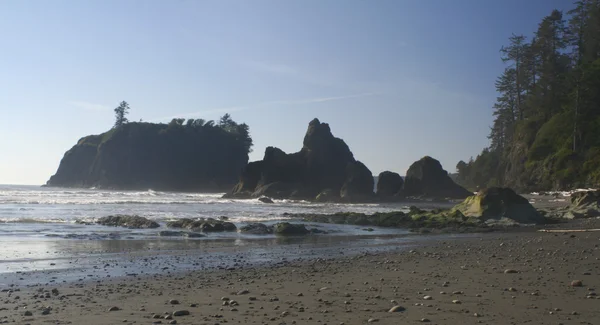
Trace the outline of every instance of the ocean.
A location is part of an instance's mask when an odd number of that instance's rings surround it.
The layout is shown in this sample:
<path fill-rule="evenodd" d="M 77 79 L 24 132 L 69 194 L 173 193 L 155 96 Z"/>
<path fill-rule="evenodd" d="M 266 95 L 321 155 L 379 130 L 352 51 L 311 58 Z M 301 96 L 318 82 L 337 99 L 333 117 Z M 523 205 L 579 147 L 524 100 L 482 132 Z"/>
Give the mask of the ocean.
<path fill-rule="evenodd" d="M 0 258 L 0 286 L 35 280 L 54 281 L 61 279 L 81 280 L 87 276 L 116 276 L 135 271 L 136 275 L 161 271 L 149 263 L 141 264 L 133 256 L 151 256 L 158 259 L 172 259 L 174 255 L 199 256 L 208 267 L 235 265 L 235 253 L 244 255 L 250 263 L 268 262 L 292 258 L 311 258 L 395 248 L 427 237 L 415 235 L 407 229 L 373 228 L 368 230 L 359 226 L 309 223 L 310 228 L 315 227 L 328 233 L 294 238 L 283 238 L 272 235 L 249 235 L 236 232 L 210 233 L 200 239 L 159 237 L 157 232 L 167 229 L 164 223 L 181 218 L 213 218 L 226 217 L 238 226 L 253 222 L 270 224 L 282 221 L 303 222 L 291 219 L 286 213 L 318 213 L 357 212 L 368 213 L 407 210 L 408 206 L 402 203 L 380 204 L 341 204 L 278 200 L 271 204 L 262 203 L 255 199 L 249 200 L 222 199 L 222 193 L 188 193 L 148 191 L 122 191 L 87 189 L 48 188 L 35 186 L 0 185 Z M 97 218 L 116 214 L 136 214 L 156 221 L 162 226 L 157 229 L 131 229 L 97 225 L 93 223 Z M 180 259 L 174 270 L 198 269 L 198 260 L 183 264 Z M 99 265 L 111 264 L 119 260 L 109 271 L 98 269 Z"/>

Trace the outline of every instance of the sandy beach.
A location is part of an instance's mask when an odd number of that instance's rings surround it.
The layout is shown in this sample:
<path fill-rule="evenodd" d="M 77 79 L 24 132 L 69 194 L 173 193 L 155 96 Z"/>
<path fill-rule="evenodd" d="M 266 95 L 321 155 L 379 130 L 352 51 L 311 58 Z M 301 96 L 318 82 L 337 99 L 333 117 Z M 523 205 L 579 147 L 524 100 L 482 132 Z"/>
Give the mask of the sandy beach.
<path fill-rule="evenodd" d="M 230 255 L 228 259 L 239 262 L 238 267 L 171 273 L 167 265 L 161 274 L 145 276 L 132 276 L 29 286 L 15 285 L 1 291 L 0 323 L 15 324 L 322 324 L 407 324 L 424 322 L 434 324 L 597 324 L 600 320 L 600 300 L 595 290 L 600 287 L 600 232 L 568 232 L 548 233 L 521 231 L 512 233 L 488 234 L 477 237 L 452 238 L 415 246 L 408 250 L 378 253 L 361 253 L 351 256 L 289 262 L 284 258 L 267 266 L 243 266 L 244 254 Z M 598 219 L 566 225 L 571 228 L 598 228 Z M 147 263 L 149 257 L 140 257 L 137 263 Z M 399 312 L 388 312 L 397 305 Z"/>

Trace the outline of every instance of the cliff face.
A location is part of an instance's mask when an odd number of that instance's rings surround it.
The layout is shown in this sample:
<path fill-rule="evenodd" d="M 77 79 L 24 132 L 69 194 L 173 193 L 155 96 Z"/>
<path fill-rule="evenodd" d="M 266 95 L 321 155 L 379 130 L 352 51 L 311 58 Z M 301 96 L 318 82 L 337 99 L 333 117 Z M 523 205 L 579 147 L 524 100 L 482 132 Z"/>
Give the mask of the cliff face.
<path fill-rule="evenodd" d="M 240 135 L 233 131 L 227 131 L 211 124 L 202 126 L 174 124 L 129 123 L 100 135 L 87 136 L 79 140 L 75 146 L 66 152 L 55 175 L 47 182 L 47 186 L 70 187 L 89 187 L 121 189 L 190 190 L 220 191 L 229 188 L 236 182 L 241 171 L 248 162 L 248 147 L 240 139 Z"/>
<path fill-rule="evenodd" d="M 354 158 L 352 153 L 344 141 L 332 135 L 329 125 L 314 118 L 309 125 L 303 143 L 302 149 L 298 153 L 288 154 L 277 148 L 267 147 L 262 161 L 253 162 L 247 165 L 242 174 L 239 182 L 227 196 L 238 198 L 260 197 L 264 195 L 276 198 L 313 199 L 322 192 L 328 192 L 328 200 L 359 201 L 370 199 L 373 195 L 373 177 L 368 168 Z"/>

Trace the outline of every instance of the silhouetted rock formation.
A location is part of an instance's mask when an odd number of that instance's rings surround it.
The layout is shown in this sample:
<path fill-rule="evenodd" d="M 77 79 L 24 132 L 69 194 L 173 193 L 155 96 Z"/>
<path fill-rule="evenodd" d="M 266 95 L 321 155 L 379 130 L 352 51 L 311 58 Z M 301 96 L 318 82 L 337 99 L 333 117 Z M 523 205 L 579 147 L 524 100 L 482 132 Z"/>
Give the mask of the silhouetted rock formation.
<path fill-rule="evenodd" d="M 236 183 L 241 171 L 248 162 L 248 142 L 234 126 L 227 129 L 208 123 L 204 125 L 200 123 L 183 125 L 182 120 L 178 120 L 169 124 L 129 123 L 99 135 L 93 135 L 82 138 L 73 148 L 66 152 L 55 175 L 47 182 L 47 186 L 70 187 L 91 187 L 117 189 L 139 189 L 201 191 L 223 191 L 229 189 Z"/>
<path fill-rule="evenodd" d="M 433 158 L 426 156 L 412 164 L 409 168 L 406 175 L 404 186 L 404 195 L 414 197 L 423 197 L 443 199 L 447 198 L 452 199 L 465 199 L 473 194 L 455 183 L 441 166 L 440 162 Z"/>
<path fill-rule="evenodd" d="M 398 197 L 402 196 L 402 192 L 404 184 L 404 181 L 401 176 L 397 173 L 388 171 L 384 171 L 378 175 L 377 191 L 376 192 L 379 197 L 383 199 L 388 199 L 394 197 Z"/>
<path fill-rule="evenodd" d="M 322 123 L 317 119 L 313 119 L 309 124 L 303 143 L 303 147 L 298 153 L 288 154 L 277 148 L 271 147 L 266 148 L 263 160 L 249 163 L 242 173 L 239 182 L 225 197 L 244 198 L 265 196 L 278 199 L 290 198 L 314 200 L 319 194 L 324 192 L 328 193 L 326 201 L 340 201 L 351 202 L 369 200 L 373 195 L 373 177 L 368 168 L 360 162 L 355 160 L 352 153 L 344 141 L 333 136 L 328 124 Z"/>

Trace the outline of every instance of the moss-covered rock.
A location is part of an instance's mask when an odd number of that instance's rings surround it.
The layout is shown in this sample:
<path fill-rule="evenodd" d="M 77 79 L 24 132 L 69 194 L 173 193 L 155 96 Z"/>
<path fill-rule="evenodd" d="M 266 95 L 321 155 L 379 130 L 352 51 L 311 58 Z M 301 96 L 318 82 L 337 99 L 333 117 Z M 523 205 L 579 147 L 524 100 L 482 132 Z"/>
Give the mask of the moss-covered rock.
<path fill-rule="evenodd" d="M 140 229 L 157 228 L 161 226 L 158 223 L 152 220 L 142 217 L 135 215 L 114 215 L 100 218 L 95 222 L 98 224 L 107 226 L 124 227 L 135 229 Z"/>
<path fill-rule="evenodd" d="M 308 228 L 307 230 L 304 224 L 293 224 L 286 222 L 281 222 L 283 223 L 278 223 L 274 225 L 273 230 L 274 233 L 278 235 L 304 235 L 309 233 L 309 232 Z"/>
<path fill-rule="evenodd" d="M 218 220 L 210 218 L 206 219 L 205 218 L 195 219 L 184 218 L 169 222 L 165 225 L 170 228 L 183 228 L 191 230 L 197 232 L 215 232 L 232 231 L 236 231 L 237 227 L 233 223 L 221 220 Z"/>
<path fill-rule="evenodd" d="M 475 218 L 483 222 L 492 220 L 499 221 L 505 219 L 509 219 L 515 222 L 525 224 L 539 224 L 545 222 L 545 218 L 530 204 L 528 200 L 508 188 L 503 188 L 493 187 L 481 191 L 477 194 L 469 197 L 452 209 L 453 213 L 460 212 L 465 216 L 469 218 Z"/>
<path fill-rule="evenodd" d="M 264 235 L 273 233 L 273 228 L 261 223 L 253 223 L 246 225 L 239 228 L 239 232 L 241 233 L 257 235 Z"/>

